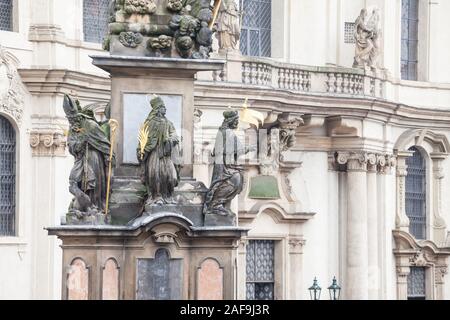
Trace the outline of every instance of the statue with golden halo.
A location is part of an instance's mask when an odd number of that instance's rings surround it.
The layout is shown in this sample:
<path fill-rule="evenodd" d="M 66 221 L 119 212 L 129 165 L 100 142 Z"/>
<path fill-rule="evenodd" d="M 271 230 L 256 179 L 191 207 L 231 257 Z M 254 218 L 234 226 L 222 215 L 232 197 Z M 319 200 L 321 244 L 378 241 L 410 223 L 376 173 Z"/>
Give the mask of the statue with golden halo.
<path fill-rule="evenodd" d="M 166 108 L 162 99 L 155 95 L 150 102 L 152 109 L 141 129 L 139 137 L 138 157 L 143 169 L 142 179 L 147 191 L 147 195 L 146 206 L 171 204 L 174 204 L 173 193 L 179 182 L 179 140 L 174 126 L 172 122 L 166 118 Z"/>

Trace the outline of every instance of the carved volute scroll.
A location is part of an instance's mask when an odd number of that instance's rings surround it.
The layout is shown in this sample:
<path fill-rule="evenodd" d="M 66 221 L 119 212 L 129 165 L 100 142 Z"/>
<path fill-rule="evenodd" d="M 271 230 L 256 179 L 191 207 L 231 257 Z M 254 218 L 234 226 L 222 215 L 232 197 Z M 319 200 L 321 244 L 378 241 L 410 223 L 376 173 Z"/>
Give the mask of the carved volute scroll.
<path fill-rule="evenodd" d="M 24 98 L 25 90 L 19 75 L 17 71 L 18 61 L 12 54 L 7 51 L 0 45 L 0 113 L 4 113 L 14 119 L 19 126 L 22 121 L 24 110 Z"/>

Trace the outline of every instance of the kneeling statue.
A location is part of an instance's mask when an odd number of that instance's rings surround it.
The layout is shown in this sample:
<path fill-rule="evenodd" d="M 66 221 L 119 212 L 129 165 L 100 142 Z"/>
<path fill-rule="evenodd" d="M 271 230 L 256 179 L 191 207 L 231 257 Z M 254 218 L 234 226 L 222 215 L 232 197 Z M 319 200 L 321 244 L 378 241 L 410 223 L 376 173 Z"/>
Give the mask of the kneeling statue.
<path fill-rule="evenodd" d="M 242 192 L 243 186 L 243 166 L 237 164 L 238 157 L 252 150 L 249 148 L 245 148 L 240 142 L 234 131 L 239 126 L 239 115 L 237 111 L 226 111 L 224 114 L 224 120 L 222 125 L 219 129 L 216 139 L 215 146 L 212 156 L 214 157 L 214 167 L 211 185 L 206 195 L 204 207 L 205 225 L 223 224 L 230 225 L 236 225 L 236 215 L 230 210 L 231 202 L 236 196 Z"/>

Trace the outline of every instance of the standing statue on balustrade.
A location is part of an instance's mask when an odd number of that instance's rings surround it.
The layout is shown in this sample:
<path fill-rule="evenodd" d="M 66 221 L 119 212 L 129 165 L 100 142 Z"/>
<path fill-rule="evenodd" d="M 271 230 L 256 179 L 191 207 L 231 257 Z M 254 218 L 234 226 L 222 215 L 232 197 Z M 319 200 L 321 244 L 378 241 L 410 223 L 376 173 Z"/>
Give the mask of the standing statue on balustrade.
<path fill-rule="evenodd" d="M 219 51 L 232 51 L 239 52 L 239 43 L 241 31 L 239 12 L 235 0 L 223 0 L 220 7 L 218 16 L 217 21 L 217 36 L 219 43 Z"/>
<path fill-rule="evenodd" d="M 360 68 L 367 69 L 365 68 L 378 69 L 378 59 L 380 52 L 380 43 L 381 31 L 379 9 L 375 7 L 369 16 L 367 9 L 362 9 L 360 14 L 355 23 L 355 31 L 354 35 L 356 44 L 354 61 L 353 66 L 355 68 Z"/>

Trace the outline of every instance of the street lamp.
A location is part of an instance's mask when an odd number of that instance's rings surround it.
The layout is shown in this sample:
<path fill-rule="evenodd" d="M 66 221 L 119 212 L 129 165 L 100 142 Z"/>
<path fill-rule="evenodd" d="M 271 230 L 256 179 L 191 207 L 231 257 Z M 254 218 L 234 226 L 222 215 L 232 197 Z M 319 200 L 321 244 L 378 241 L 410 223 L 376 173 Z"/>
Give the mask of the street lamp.
<path fill-rule="evenodd" d="M 336 277 L 334 277 L 332 283 L 330 287 L 328 287 L 329 292 L 330 296 L 330 300 L 339 300 L 340 296 L 341 288 L 337 283 Z"/>
<path fill-rule="evenodd" d="M 313 284 L 308 290 L 310 291 L 311 300 L 320 300 L 321 288 L 318 284 L 317 278 L 315 276 Z"/>

